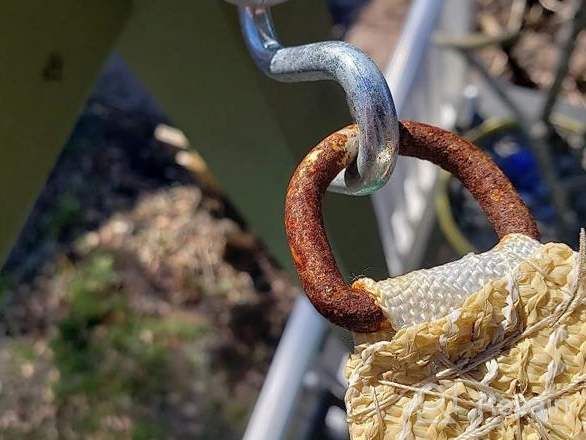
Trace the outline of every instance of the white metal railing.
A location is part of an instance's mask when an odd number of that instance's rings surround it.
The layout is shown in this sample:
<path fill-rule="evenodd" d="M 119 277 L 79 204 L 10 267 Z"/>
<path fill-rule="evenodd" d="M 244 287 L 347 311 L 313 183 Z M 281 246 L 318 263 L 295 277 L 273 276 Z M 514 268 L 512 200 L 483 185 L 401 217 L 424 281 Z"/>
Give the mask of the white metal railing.
<path fill-rule="evenodd" d="M 399 41 L 386 70 L 385 75 L 393 96 L 398 115 L 404 119 L 413 119 L 453 129 L 466 78 L 466 64 L 456 54 L 436 48 L 430 44 L 431 35 L 439 28 L 445 33 L 455 36 L 467 33 L 470 23 L 471 9 L 469 0 L 419 0 L 413 3 L 408 15 Z M 438 171 L 437 167 L 427 162 L 409 158 L 400 158 L 388 183 L 374 194 L 372 198 L 390 275 L 397 275 L 419 267 L 434 218 L 433 194 Z"/>
<path fill-rule="evenodd" d="M 305 296 L 300 292 L 289 318 L 250 419 L 243 440 L 278 440 L 283 438 L 291 415 L 303 383 L 303 379 L 311 360 L 315 354 L 328 326 L 327 322 L 317 313 Z"/>

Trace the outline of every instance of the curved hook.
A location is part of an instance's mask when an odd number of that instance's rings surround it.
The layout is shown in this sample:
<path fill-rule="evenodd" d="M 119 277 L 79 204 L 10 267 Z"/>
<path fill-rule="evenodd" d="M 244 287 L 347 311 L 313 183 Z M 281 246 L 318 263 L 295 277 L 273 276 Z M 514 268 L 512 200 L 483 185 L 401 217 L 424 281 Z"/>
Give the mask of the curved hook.
<path fill-rule="evenodd" d="M 357 127 L 353 125 L 332 134 L 311 150 L 295 171 L 288 188 L 285 206 L 285 226 L 290 249 L 304 290 L 317 310 L 333 323 L 356 332 L 372 332 L 381 329 L 386 320 L 383 313 L 370 294 L 361 289 L 347 285 L 338 269 L 328 242 L 321 213 L 321 200 L 331 179 L 354 159 L 358 141 Z M 537 227 L 529 211 L 506 176 L 486 154 L 466 140 L 445 130 L 418 122 L 403 121 L 399 123 L 401 137 L 400 154 L 430 161 L 455 175 L 465 186 L 480 204 L 500 238 L 510 233 L 521 233 L 539 240 Z"/>
<path fill-rule="evenodd" d="M 277 80 L 287 82 L 326 80 L 333 80 L 340 84 L 345 91 L 350 111 L 359 128 L 360 146 L 356 161 L 334 179 L 329 187 L 331 191 L 354 195 L 367 195 L 375 191 L 386 183 L 394 167 L 398 153 L 399 137 L 396 112 L 391 94 L 383 75 L 370 58 L 363 52 L 347 43 L 334 41 L 315 43 L 287 48 L 280 44 L 273 27 L 269 9 L 264 6 L 239 7 L 240 21 L 245 40 L 254 60 L 264 73 Z"/>

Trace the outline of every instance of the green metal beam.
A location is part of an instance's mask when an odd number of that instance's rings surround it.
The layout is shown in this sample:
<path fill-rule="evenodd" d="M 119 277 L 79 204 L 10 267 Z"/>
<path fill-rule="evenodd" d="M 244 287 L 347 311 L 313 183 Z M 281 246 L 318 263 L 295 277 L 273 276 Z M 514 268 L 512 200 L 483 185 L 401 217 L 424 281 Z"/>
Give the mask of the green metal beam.
<path fill-rule="evenodd" d="M 37 2 L 1 0 L 0 8 L 0 134 L 0 266 L 9 251 L 70 132 L 87 97 L 91 90 L 102 63 L 110 51 L 132 8 L 128 0 L 107 0 L 88 2 L 73 0 L 56 0 L 49 2 Z"/>

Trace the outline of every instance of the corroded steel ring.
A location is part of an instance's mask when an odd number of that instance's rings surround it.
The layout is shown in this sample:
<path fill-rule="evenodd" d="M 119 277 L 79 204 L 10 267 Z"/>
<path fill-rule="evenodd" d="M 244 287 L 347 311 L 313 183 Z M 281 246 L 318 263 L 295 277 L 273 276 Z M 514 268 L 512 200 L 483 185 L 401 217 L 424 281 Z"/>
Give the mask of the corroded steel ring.
<path fill-rule="evenodd" d="M 329 136 L 312 149 L 297 168 L 289 184 L 285 206 L 285 226 L 290 249 L 304 290 L 312 303 L 321 314 L 335 324 L 356 332 L 372 332 L 381 329 L 385 322 L 383 313 L 368 292 L 349 286 L 340 274 L 327 239 L 321 212 L 321 200 L 332 179 L 355 158 L 358 146 L 358 131 L 355 125 L 350 125 Z M 400 121 L 400 154 L 429 161 L 456 175 L 479 203 L 500 238 L 510 233 L 520 233 L 539 240 L 537 227 L 529 211 L 506 176 L 486 154 L 466 140 L 443 129 L 414 121 Z"/>

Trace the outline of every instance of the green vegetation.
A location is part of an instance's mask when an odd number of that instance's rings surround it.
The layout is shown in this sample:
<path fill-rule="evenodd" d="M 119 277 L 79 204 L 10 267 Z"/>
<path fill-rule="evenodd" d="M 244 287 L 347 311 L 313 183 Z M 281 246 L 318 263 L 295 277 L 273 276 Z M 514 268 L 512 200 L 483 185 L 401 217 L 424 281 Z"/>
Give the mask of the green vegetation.
<path fill-rule="evenodd" d="M 69 286 L 66 302 L 68 309 L 67 315 L 59 322 L 57 334 L 51 344 L 54 354 L 54 360 L 60 374 L 54 386 L 56 402 L 62 413 L 73 415 L 73 420 L 67 420 L 78 434 L 82 436 L 104 430 L 104 421 L 111 417 L 121 421 L 117 427 L 122 432 L 111 432 L 113 438 L 149 439 L 162 437 L 163 423 L 149 409 L 153 401 L 164 404 L 164 397 L 170 381 L 174 380 L 169 367 L 178 355 L 184 358 L 181 343 L 201 335 L 205 328 L 181 318 L 166 320 L 136 315 L 129 309 L 126 296 L 120 288 L 114 268 L 114 259 L 110 254 L 98 253 L 88 257 L 77 269 Z M 132 434 L 126 438 L 120 434 Z"/>

